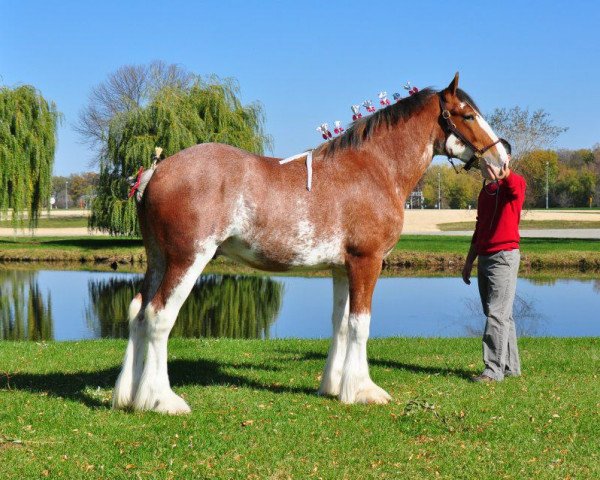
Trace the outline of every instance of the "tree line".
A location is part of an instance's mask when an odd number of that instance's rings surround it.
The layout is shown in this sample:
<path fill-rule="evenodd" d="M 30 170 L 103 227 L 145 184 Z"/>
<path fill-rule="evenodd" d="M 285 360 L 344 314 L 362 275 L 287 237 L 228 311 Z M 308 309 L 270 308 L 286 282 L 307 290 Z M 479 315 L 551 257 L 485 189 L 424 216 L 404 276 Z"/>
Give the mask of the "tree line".
<path fill-rule="evenodd" d="M 547 200 L 549 207 L 588 207 L 600 205 L 600 143 L 589 149 L 570 150 L 566 149 L 551 150 L 556 140 L 568 128 L 555 125 L 547 112 L 542 109 L 532 111 L 517 106 L 510 109 L 498 108 L 486 116 L 491 127 L 499 136 L 508 140 L 512 147 L 511 169 L 524 176 L 527 182 L 527 190 L 525 204 L 525 208 L 544 208 Z M 417 186 L 417 190 L 422 192 L 422 206 L 428 208 L 475 208 L 482 183 L 481 176 L 476 168 L 469 172 L 461 171 L 457 176 L 456 170 L 448 165 L 431 165 Z"/>
<path fill-rule="evenodd" d="M 593 207 L 600 206 L 600 143 L 589 149 L 570 150 L 566 149 L 552 150 L 533 150 L 511 161 L 511 168 L 527 180 L 527 189 L 525 203 L 525 208 L 544 208 L 546 204 L 546 193 L 548 193 L 548 204 L 550 208 Z M 482 178 L 478 170 L 467 172 L 459 170 L 459 174 L 449 165 L 431 165 L 417 186 L 417 190 L 422 192 L 423 196 L 422 206 L 426 208 L 438 208 L 438 203 L 441 198 L 441 208 L 465 209 L 470 207 L 476 208 L 477 200 L 482 184 Z M 421 204 L 412 207 L 422 207 Z"/>
<path fill-rule="evenodd" d="M 154 147 L 161 146 L 166 157 L 195 144 L 206 142 L 222 142 L 260 154 L 271 147 L 271 137 L 265 133 L 263 108 L 259 102 L 243 104 L 236 80 L 199 76 L 176 65 L 154 62 L 146 65 L 129 65 L 121 67 L 92 89 L 87 102 L 74 126 L 80 136 L 95 152 L 95 161 L 98 171 L 64 177 L 52 177 L 57 126 L 62 118 L 53 102 L 49 102 L 32 86 L 0 87 L 0 215 L 12 208 L 15 225 L 28 217 L 31 227 L 35 226 L 40 209 L 47 205 L 52 194 L 57 207 L 91 207 L 90 225 L 116 235 L 139 235 L 134 202 L 126 200 L 129 187 L 128 178 L 136 174 L 140 166 L 150 167 Z M 547 182 L 549 204 L 553 207 L 582 207 L 600 204 L 600 145 L 580 150 L 551 150 L 556 138 L 567 128 L 554 125 L 548 113 L 541 109 L 534 111 L 515 107 L 511 109 L 497 108 L 487 116 L 491 127 L 513 145 L 513 168 L 524 175 L 528 183 L 526 207 L 545 207 Z M 481 179 L 477 172 L 456 175 L 449 166 L 432 165 L 418 185 L 425 207 L 460 208 L 475 207 Z"/>

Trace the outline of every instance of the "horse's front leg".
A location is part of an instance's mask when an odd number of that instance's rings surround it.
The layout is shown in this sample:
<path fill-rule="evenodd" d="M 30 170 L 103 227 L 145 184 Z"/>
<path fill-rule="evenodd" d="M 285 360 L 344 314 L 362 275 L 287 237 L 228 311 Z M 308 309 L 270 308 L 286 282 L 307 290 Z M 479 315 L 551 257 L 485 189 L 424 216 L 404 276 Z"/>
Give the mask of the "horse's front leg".
<path fill-rule="evenodd" d="M 381 269 L 382 261 L 381 257 L 352 257 L 347 260 L 347 268 L 349 281 L 350 309 L 348 324 L 348 341 L 341 382 L 339 397 L 343 403 L 388 403 L 391 399 L 390 395 L 370 379 L 367 357 L 367 344 L 371 314 L 371 304 L 374 288 Z"/>
<path fill-rule="evenodd" d="M 319 389 L 319 394 L 323 395 L 338 396 L 340 392 L 340 386 L 343 367 L 346 355 L 348 330 L 349 298 L 348 278 L 345 271 L 339 271 L 333 270 L 333 311 L 332 315 L 333 333 L 332 340 L 326 364 Z"/>

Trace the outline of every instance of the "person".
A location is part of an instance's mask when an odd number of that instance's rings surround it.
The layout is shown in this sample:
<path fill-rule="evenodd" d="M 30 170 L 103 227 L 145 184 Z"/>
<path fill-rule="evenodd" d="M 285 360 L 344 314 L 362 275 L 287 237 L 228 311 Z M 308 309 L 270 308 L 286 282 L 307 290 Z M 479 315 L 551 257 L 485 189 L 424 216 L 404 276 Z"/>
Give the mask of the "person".
<path fill-rule="evenodd" d="M 469 286 L 474 260 L 478 258 L 477 278 L 480 297 L 486 319 L 486 324 L 482 339 L 484 371 L 471 379 L 476 382 L 487 382 L 500 381 L 509 376 L 517 376 L 521 374 L 521 370 L 513 311 L 520 257 L 519 244 L 520 240 L 519 227 L 521 212 L 525 197 L 526 183 L 524 178 L 511 170 L 507 162 L 499 171 L 481 162 L 483 176 L 494 180 L 490 183 L 484 182 L 478 198 L 476 227 L 462 273 L 463 281 Z M 500 139 L 511 160 L 511 146 L 506 140 Z"/>

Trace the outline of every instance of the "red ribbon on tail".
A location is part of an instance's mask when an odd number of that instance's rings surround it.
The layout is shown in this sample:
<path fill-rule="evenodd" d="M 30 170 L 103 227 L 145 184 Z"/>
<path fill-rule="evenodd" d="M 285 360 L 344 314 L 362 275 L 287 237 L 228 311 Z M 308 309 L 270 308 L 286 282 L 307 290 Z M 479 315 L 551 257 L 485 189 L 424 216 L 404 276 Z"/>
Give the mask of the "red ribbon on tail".
<path fill-rule="evenodd" d="M 136 180 L 134 184 L 132 186 L 130 191 L 128 195 L 128 199 L 130 199 L 135 193 L 138 189 L 140 185 L 141 181 L 141 177 L 144 170 L 143 167 L 140 167 L 139 171 L 138 171 Z"/>

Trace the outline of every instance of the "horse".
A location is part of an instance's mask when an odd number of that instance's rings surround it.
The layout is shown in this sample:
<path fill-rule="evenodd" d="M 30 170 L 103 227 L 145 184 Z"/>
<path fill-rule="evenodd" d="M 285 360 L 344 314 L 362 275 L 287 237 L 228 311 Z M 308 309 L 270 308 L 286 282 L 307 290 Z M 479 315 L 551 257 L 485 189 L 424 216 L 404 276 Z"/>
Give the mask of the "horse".
<path fill-rule="evenodd" d="M 370 379 L 367 355 L 372 296 L 384 259 L 399 241 L 402 229 L 405 200 L 436 154 L 449 156 L 466 162 L 475 155 L 485 163 L 505 164 L 508 160 L 506 151 L 470 96 L 458 87 L 458 72 L 446 89 L 438 91 L 429 87 L 353 123 L 342 135 L 324 143 L 312 151 L 313 188 L 306 189 L 307 165 L 297 160 L 281 164 L 279 159 L 257 155 L 224 144 L 208 143 L 187 148 L 159 162 L 152 170 L 146 171 L 137 198 L 138 216 L 147 258 L 147 268 L 142 286 L 131 302 L 128 312 L 130 331 L 123 364 L 113 392 L 113 407 L 181 414 L 191 412 L 186 402 L 171 389 L 167 367 L 167 339 L 180 309 L 207 263 L 216 255 L 224 255 L 260 270 L 279 272 L 297 269 L 330 269 L 333 277 L 333 334 L 318 393 L 339 398 L 342 403 L 388 403 L 392 397 Z"/>

